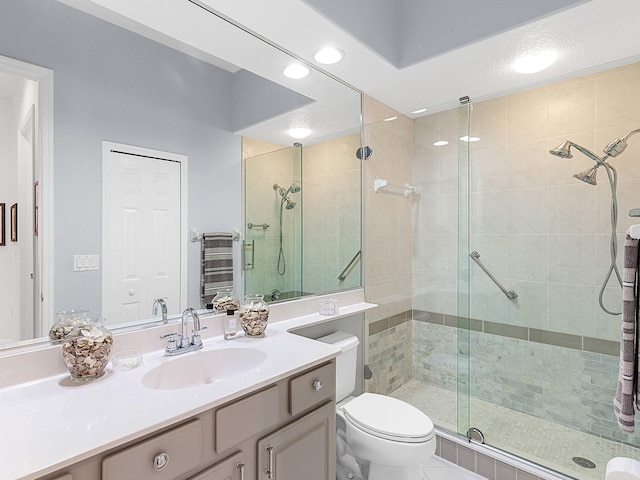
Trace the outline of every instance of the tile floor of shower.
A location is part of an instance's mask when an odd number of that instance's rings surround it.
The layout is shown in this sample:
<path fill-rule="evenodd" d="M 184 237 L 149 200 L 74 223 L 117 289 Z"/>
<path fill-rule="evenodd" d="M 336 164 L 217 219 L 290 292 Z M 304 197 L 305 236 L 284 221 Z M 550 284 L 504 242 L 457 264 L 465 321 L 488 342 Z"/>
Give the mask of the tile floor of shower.
<path fill-rule="evenodd" d="M 638 449 L 591 435 L 548 421 L 474 398 L 470 398 L 470 411 L 471 425 L 481 430 L 485 437 L 486 443 L 523 458 L 579 480 L 603 480 L 607 461 L 613 457 L 620 456 L 640 459 Z M 390 394 L 391 396 L 405 401 L 425 412 L 437 426 L 453 432 L 457 431 L 457 398 L 456 393 L 437 386 L 428 385 L 416 380 L 411 380 Z M 587 458 L 596 464 L 596 468 L 590 469 L 577 466 L 572 459 L 577 456 Z"/>

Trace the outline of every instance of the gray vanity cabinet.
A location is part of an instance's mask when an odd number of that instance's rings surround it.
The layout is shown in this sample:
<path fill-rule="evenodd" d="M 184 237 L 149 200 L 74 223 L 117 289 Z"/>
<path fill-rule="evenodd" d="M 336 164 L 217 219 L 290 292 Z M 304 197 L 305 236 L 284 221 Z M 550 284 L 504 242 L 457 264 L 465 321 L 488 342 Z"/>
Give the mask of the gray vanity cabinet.
<path fill-rule="evenodd" d="M 39 480 L 293 480 L 335 480 L 335 362 L 332 361 L 296 374 L 178 423 L 41 478 Z"/>
<path fill-rule="evenodd" d="M 335 451 L 334 444 L 336 432 L 335 427 L 335 404 L 329 403 L 307 415 L 295 422 L 265 437 L 258 442 L 258 479 L 275 480 L 303 479 L 308 480 L 325 480 L 335 478 Z"/>
<path fill-rule="evenodd" d="M 218 463 L 217 464 L 192 478 L 189 480 L 248 480 L 246 460 L 245 459 L 246 455 L 240 452 Z"/>

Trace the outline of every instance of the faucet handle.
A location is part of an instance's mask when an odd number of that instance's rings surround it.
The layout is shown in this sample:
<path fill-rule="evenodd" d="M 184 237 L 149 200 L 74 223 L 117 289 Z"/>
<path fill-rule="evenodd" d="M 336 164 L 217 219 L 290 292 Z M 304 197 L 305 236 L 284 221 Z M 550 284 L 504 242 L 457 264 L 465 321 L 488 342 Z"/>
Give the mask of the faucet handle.
<path fill-rule="evenodd" d="M 203 330 L 205 330 L 209 327 L 203 326 L 205 327 L 202 327 L 198 330 L 194 330 L 192 336 L 192 345 L 194 345 L 198 346 L 202 345 L 202 341 L 199 332 Z"/>
<path fill-rule="evenodd" d="M 169 353 L 174 353 L 177 351 L 178 345 L 177 339 L 179 335 L 178 334 L 174 332 L 175 333 L 169 333 L 158 338 L 163 339 L 168 339 L 167 345 L 165 351 L 166 353 L 171 354 Z"/>

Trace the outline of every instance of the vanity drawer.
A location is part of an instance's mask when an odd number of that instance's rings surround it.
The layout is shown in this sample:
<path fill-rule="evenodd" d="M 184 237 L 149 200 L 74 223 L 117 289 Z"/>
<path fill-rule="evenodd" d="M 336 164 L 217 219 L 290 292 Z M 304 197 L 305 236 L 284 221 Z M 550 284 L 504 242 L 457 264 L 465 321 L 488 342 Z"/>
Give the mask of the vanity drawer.
<path fill-rule="evenodd" d="M 202 451 L 201 447 L 202 435 L 201 421 L 196 419 L 184 425 L 106 457 L 102 462 L 102 480 L 137 480 L 149 478 L 156 480 L 171 480 L 197 467 L 202 461 Z"/>
<path fill-rule="evenodd" d="M 222 453 L 261 432 L 270 428 L 279 422 L 279 407 L 280 399 L 278 387 L 274 386 L 218 409 L 215 415 L 215 448 L 217 453 Z"/>
<path fill-rule="evenodd" d="M 329 363 L 299 376 L 289 381 L 290 411 L 291 415 L 296 415 L 314 405 L 334 395 L 336 390 L 335 381 L 335 363 Z"/>

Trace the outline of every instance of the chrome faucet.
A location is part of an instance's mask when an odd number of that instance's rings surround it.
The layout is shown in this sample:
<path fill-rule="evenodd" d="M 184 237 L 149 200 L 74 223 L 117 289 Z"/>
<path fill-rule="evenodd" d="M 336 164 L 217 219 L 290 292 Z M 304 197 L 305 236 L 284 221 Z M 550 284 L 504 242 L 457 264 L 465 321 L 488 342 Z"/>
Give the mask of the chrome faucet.
<path fill-rule="evenodd" d="M 167 312 L 167 306 L 165 300 L 161 298 L 153 300 L 152 310 L 152 314 L 157 316 L 158 311 L 158 307 L 160 307 L 162 314 L 162 320 L 164 324 L 168 323 Z"/>
<path fill-rule="evenodd" d="M 173 356 L 201 349 L 203 345 L 199 332 L 208 327 L 201 327 L 199 317 L 196 311 L 192 308 L 188 308 L 182 313 L 181 334 L 176 333 L 172 333 L 159 337 L 162 339 L 169 339 L 165 351 L 165 356 Z M 188 331 L 188 326 L 189 316 L 193 321 L 193 325 L 191 338 L 189 338 Z"/>

